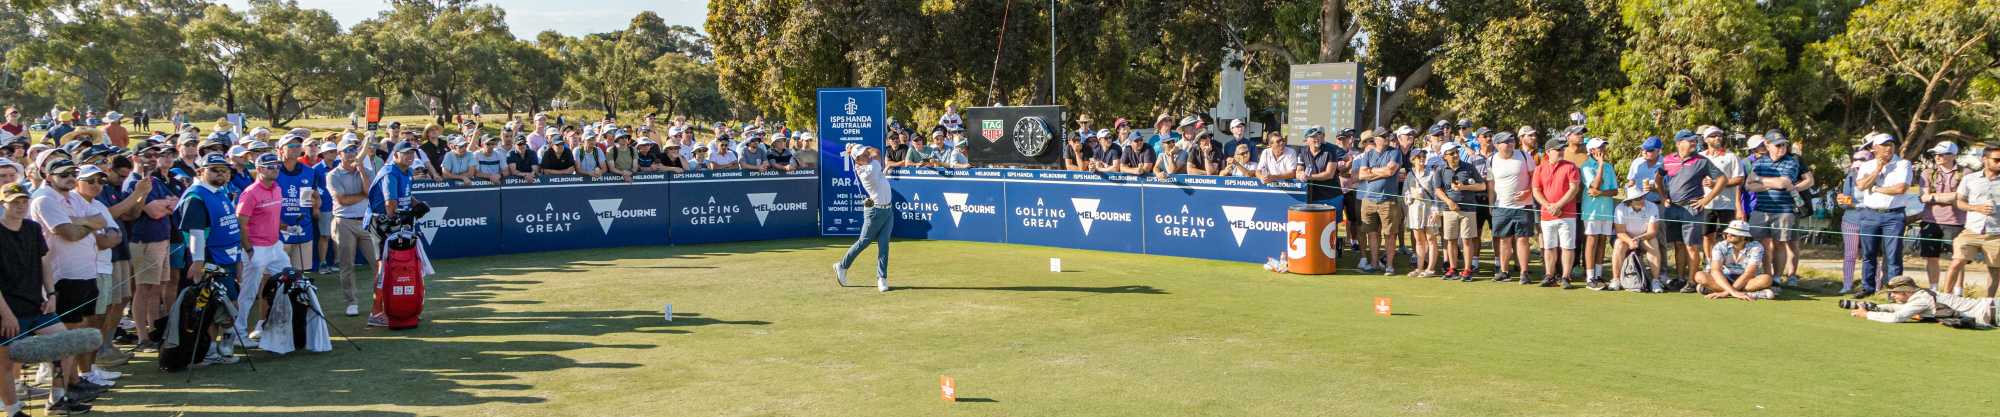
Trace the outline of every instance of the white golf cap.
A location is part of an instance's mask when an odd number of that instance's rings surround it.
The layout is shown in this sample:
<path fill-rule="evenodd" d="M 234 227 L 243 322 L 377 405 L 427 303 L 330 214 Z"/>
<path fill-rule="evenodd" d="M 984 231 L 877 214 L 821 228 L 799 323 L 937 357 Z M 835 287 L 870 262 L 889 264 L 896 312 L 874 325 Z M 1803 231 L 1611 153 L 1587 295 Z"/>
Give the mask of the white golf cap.
<path fill-rule="evenodd" d="M 1456 150 L 1461 146 L 1456 142 L 1444 142 L 1441 146 L 1440 153 L 1449 152 Z"/>
<path fill-rule="evenodd" d="M 1749 149 L 1753 150 L 1762 147 L 1765 143 L 1763 135 L 1751 135 L 1748 140 L 1745 149 Z"/>
<path fill-rule="evenodd" d="M 1864 142 L 1869 146 L 1875 146 L 1893 142 L 1896 140 L 1894 136 L 1888 133 L 1876 132 L 1877 133 L 1872 133 L 1864 137 Z"/>
<path fill-rule="evenodd" d="M 1247 126 L 1247 122 L 1241 118 L 1231 120 L 1230 125 L 1231 128 L 1242 126 Z"/>
<path fill-rule="evenodd" d="M 1606 141 L 1600 138 L 1590 138 L 1585 141 L 1585 146 L 1587 150 L 1592 150 L 1601 148 L 1606 145 Z"/>
<path fill-rule="evenodd" d="M 1397 135 L 1413 135 L 1418 132 L 1409 125 L 1403 125 L 1395 129 L 1394 133 Z"/>
<path fill-rule="evenodd" d="M 1928 151 L 1931 152 L 1929 153 L 1943 155 L 1957 155 L 1959 152 L 1959 147 L 1955 143 L 1948 141 L 1942 141 Z"/>

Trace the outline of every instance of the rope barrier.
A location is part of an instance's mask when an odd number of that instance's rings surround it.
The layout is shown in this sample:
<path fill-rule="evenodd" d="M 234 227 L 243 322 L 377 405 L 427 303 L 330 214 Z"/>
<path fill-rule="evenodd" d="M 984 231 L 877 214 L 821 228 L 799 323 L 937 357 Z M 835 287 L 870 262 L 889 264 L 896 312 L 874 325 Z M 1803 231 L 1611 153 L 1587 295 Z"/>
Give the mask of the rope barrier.
<path fill-rule="evenodd" d="M 1760 229 L 1821 234 L 1852 235 L 1863 237 L 1902 239 L 1921 241 L 1952 243 L 1951 239 L 1941 239 L 1907 236 L 1909 235 L 1888 235 L 1864 233 L 1851 233 L 1842 231 L 1795 228 L 1784 228 L 1773 226 L 1750 225 L 1750 229 Z M 1307 186 L 1333 189 L 1360 194 L 1386 195 L 1392 198 L 1401 199 L 1412 198 L 1404 194 L 1376 192 L 1345 187 L 1306 183 Z M 1712 222 L 1669 219 L 1661 216 L 1654 219 L 1656 221 L 1722 227 L 1726 228 L 1729 224 Z M 1536 210 L 1529 207 L 1515 208 L 1503 207 L 1495 205 L 1470 203 L 1457 203 L 1460 207 L 1468 206 L 1479 208 L 1510 210 Z M 1421 195 L 1413 198 L 1419 201 L 1430 204 L 1442 203 L 1442 200 L 1427 198 Z"/>

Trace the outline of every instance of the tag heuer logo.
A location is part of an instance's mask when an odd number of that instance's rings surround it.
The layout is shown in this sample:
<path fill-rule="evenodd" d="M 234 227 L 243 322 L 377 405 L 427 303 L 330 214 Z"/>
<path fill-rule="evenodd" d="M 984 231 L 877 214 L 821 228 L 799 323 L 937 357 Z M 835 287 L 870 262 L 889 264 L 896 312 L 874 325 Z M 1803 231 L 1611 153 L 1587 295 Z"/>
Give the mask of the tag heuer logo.
<path fill-rule="evenodd" d="M 990 142 L 996 142 L 1005 135 L 1005 122 L 1002 120 L 981 120 L 981 136 Z"/>

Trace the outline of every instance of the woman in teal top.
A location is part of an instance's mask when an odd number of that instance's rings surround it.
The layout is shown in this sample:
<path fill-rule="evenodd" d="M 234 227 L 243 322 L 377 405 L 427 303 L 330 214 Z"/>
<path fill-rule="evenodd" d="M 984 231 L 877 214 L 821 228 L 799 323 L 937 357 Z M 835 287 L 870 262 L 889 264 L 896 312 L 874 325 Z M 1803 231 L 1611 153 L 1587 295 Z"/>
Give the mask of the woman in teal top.
<path fill-rule="evenodd" d="M 1619 188 L 1615 163 L 1608 161 L 1604 148 L 1606 142 L 1600 138 L 1587 139 L 1585 146 L 1589 156 L 1582 166 L 1582 181 L 1587 191 L 1581 203 L 1581 217 L 1585 234 L 1584 260 L 1588 284 L 1593 288 L 1608 280 L 1598 272 L 1598 265 L 1602 264 L 1601 256 L 1606 252 L 1601 248 L 1615 237 L 1614 223 L 1616 198 Z"/>

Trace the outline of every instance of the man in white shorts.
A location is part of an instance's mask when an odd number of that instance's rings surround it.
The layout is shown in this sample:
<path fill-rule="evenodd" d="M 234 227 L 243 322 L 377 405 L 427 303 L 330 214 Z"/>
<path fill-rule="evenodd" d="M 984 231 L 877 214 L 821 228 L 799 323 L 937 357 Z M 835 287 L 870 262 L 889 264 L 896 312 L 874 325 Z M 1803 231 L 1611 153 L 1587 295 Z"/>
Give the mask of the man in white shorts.
<path fill-rule="evenodd" d="M 1660 208 L 1646 199 L 1648 193 L 1636 186 L 1626 190 L 1619 198 L 1621 202 L 1615 211 L 1616 238 L 1612 255 L 1612 282 L 1618 282 L 1617 278 L 1625 275 L 1629 253 L 1636 251 L 1643 252 L 1643 257 L 1654 274 L 1659 273 L 1660 257 L 1656 238 L 1659 233 Z M 1646 292 L 1647 288 L 1625 288 L 1629 291 Z M 1601 290 L 1610 290 L 1616 286 L 1605 286 Z"/>
<path fill-rule="evenodd" d="M 1544 276 L 1541 286 L 1568 288 L 1572 273 L 1571 266 L 1575 257 L 1577 224 L 1580 202 L 1580 171 L 1575 164 L 1563 158 L 1567 145 L 1562 139 L 1551 140 L 1544 148 L 1548 156 L 1544 163 L 1536 167 L 1531 179 L 1533 197 L 1538 204 L 1541 246 L 1543 250 Z"/>
<path fill-rule="evenodd" d="M 266 279 L 292 266 L 279 238 L 282 223 L 280 217 L 284 207 L 284 196 L 276 182 L 281 158 L 274 154 L 263 154 L 256 159 L 255 182 L 240 193 L 236 210 L 244 238 L 251 247 L 250 261 L 240 273 L 241 288 L 237 295 L 235 329 L 238 335 L 244 334 L 250 313 L 262 309 L 253 307 L 258 300 L 261 286 Z"/>

